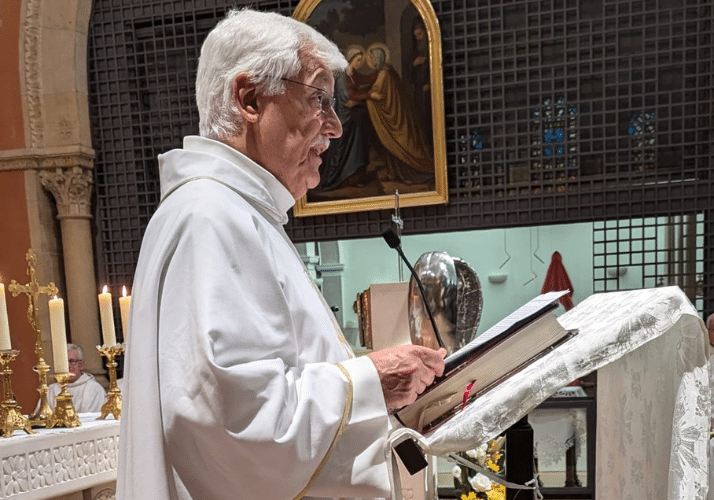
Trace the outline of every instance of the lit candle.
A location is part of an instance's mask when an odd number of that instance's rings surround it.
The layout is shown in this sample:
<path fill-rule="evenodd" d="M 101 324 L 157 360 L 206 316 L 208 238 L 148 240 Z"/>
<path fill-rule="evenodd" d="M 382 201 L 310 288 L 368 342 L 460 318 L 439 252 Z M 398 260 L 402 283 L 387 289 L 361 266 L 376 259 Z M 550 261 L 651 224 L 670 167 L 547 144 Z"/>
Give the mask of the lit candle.
<path fill-rule="evenodd" d="M 131 301 L 131 295 L 127 296 L 126 286 L 123 286 L 122 293 L 123 296 L 119 298 L 119 301 L 121 317 L 123 336 L 125 341 L 127 340 L 127 336 L 129 320 L 130 305 Z"/>
<path fill-rule="evenodd" d="M 10 350 L 11 346 L 9 326 L 8 319 L 4 284 L 0 283 L 0 350 Z"/>
<path fill-rule="evenodd" d="M 68 365 L 66 331 L 64 311 L 64 300 L 55 297 L 49 301 L 49 307 L 53 354 L 55 368 L 54 369 L 55 373 L 69 373 Z"/>
<path fill-rule="evenodd" d="M 106 284 L 103 288 L 103 293 L 99 294 L 98 298 L 99 300 L 100 314 L 104 345 L 107 347 L 111 347 L 117 345 L 114 324 L 114 320 L 111 299 L 112 298 L 111 294 L 107 292 L 107 288 Z"/>

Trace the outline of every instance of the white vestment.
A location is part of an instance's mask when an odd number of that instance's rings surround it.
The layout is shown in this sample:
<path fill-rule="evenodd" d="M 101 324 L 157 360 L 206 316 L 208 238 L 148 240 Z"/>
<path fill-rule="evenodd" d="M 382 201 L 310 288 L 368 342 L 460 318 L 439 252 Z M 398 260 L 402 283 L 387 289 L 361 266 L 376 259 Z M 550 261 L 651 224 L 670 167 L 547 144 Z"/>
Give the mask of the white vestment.
<path fill-rule="evenodd" d="M 93 375 L 86 373 L 82 373 L 78 379 L 74 382 L 67 384 L 66 389 L 72 396 L 72 402 L 76 412 L 80 413 L 95 412 L 100 412 L 102 406 L 106 400 L 106 391 L 95 379 Z M 54 410 L 56 403 L 56 397 L 60 392 L 60 387 L 58 383 L 53 383 L 48 386 L 48 391 L 47 396 L 50 407 Z M 39 402 L 36 411 L 39 409 Z"/>
<path fill-rule="evenodd" d="M 709 442 L 709 488 L 707 498 L 707 500 L 714 500 L 714 438 L 710 437 Z M 714 431 L 714 354 L 712 354 L 709 359 L 710 390 L 712 395 L 710 423 L 710 431 Z M 710 344 L 710 350 L 713 348 Z"/>
<path fill-rule="evenodd" d="M 159 155 L 162 201 L 146 229 L 133 285 L 131 315 L 127 344 L 117 494 L 119 500 L 156 499 L 272 499 L 356 497 L 382 497 L 391 494 L 385 456 L 388 416 L 376 369 L 367 357 L 355 358 L 319 291 L 315 286 L 283 227 L 294 200 L 285 187 L 271 174 L 235 150 L 217 141 L 187 136 L 182 149 Z"/>

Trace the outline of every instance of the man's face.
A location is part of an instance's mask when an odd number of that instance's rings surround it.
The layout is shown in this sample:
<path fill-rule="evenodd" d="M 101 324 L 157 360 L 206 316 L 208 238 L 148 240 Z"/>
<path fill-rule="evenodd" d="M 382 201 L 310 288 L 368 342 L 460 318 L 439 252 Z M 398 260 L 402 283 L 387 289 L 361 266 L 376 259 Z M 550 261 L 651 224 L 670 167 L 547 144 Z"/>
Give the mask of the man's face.
<path fill-rule="evenodd" d="M 296 77 L 284 82 L 286 90 L 283 94 L 272 96 L 258 96 L 257 103 L 260 114 L 255 129 L 255 149 L 258 154 L 255 160 L 274 175 L 290 192 L 296 200 L 304 196 L 308 190 L 317 186 L 320 180 L 319 167 L 322 161 L 320 155 L 329 147 L 329 139 L 339 137 L 342 133 L 342 127 L 334 111 L 330 108 L 328 113 L 324 113 L 320 106 L 320 97 L 332 98 L 334 89 L 334 78 L 332 72 L 323 65 L 313 65 L 311 69 L 303 71 Z"/>
<path fill-rule="evenodd" d="M 68 350 L 68 361 L 70 376 L 69 382 L 72 383 L 76 381 L 83 372 L 83 360 L 80 360 L 79 353 L 75 350 Z"/>

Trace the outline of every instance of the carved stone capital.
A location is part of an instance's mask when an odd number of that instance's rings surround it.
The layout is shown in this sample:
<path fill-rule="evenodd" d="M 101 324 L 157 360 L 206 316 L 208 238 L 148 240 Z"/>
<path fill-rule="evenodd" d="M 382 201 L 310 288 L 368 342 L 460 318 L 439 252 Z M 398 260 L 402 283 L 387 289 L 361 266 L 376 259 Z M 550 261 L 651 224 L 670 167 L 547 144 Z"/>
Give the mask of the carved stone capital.
<path fill-rule="evenodd" d="M 57 167 L 52 170 L 40 170 L 39 175 L 43 187 L 53 194 L 58 208 L 58 219 L 69 218 L 91 218 L 91 196 L 93 183 L 92 170 L 75 165 L 70 167 Z"/>
<path fill-rule="evenodd" d="M 0 172 L 6 170 L 45 169 L 61 168 L 77 166 L 92 170 L 95 154 L 94 149 L 79 145 L 46 148 L 32 149 L 34 148 L 11 150 L 0 150 Z"/>
<path fill-rule="evenodd" d="M 38 170 L 43 187 L 53 194 L 58 208 L 58 218 L 91 218 L 90 204 L 93 182 L 92 176 L 94 153 L 93 149 L 75 145 L 51 148 L 0 151 L 0 172 L 12 170 Z"/>

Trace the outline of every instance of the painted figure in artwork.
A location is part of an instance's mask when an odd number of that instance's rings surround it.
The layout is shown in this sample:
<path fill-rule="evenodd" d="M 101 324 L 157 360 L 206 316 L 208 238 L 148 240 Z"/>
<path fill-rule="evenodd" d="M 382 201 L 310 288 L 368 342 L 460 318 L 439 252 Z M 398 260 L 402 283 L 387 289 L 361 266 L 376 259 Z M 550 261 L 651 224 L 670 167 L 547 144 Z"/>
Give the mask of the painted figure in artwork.
<path fill-rule="evenodd" d="M 408 93 L 404 91 L 404 87 L 399 76 L 389 62 L 389 50 L 385 44 L 375 42 L 367 50 L 367 64 L 378 73 L 370 92 L 379 94 L 382 98 L 367 100 L 367 107 L 372 124 L 384 149 L 385 167 L 382 178 L 389 181 L 396 181 L 406 184 L 415 184 L 428 182 L 433 177 L 434 161 L 423 128 L 416 118 L 416 111 L 412 100 Z"/>

